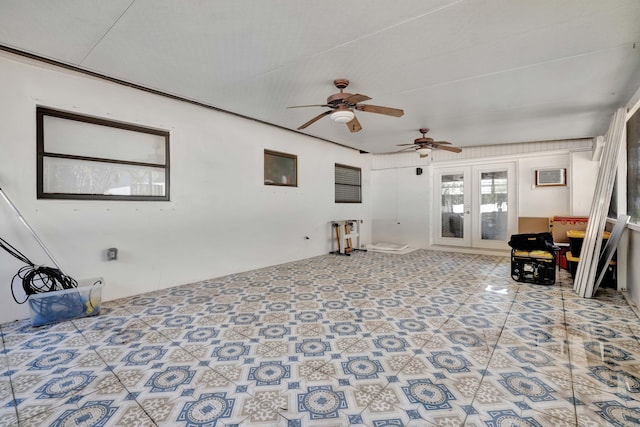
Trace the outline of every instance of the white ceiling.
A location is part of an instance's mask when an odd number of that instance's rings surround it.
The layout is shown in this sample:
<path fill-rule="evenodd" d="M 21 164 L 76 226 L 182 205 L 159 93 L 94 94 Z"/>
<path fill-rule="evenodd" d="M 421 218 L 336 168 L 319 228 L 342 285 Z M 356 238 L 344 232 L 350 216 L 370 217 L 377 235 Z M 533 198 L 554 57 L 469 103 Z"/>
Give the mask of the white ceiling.
<path fill-rule="evenodd" d="M 405 109 L 405 116 L 398 118 L 363 112 L 356 113 L 364 129 L 356 134 L 325 117 L 301 132 L 370 152 L 387 152 L 420 136 L 417 129 L 428 126 L 432 138 L 449 141 L 459 147 L 504 143 L 587 137 L 605 134 L 613 109 L 625 105 L 640 85 L 640 0 L 406 0 L 395 2 L 379 0 L 323 1 L 277 0 L 0 0 L 0 45 L 216 107 L 293 130 L 326 109 L 319 107 L 291 109 L 287 106 L 325 103 L 327 97 L 337 91 L 331 82 L 337 77 L 351 80 L 347 91 L 372 97 L 365 103 Z"/>

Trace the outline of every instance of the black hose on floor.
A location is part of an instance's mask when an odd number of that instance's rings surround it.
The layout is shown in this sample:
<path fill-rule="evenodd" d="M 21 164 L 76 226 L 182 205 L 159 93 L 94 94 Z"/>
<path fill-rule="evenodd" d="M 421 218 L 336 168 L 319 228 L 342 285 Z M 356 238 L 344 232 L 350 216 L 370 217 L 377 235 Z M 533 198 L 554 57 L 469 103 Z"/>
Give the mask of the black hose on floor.
<path fill-rule="evenodd" d="M 17 304 L 21 304 L 25 303 L 31 295 L 47 292 L 77 288 L 77 281 L 71 277 L 66 275 L 59 269 L 45 266 L 37 266 L 22 253 L 2 238 L 0 236 L 0 247 L 14 257 L 27 265 L 20 268 L 13 278 L 11 284 L 12 295 Z M 15 285 L 21 284 L 22 288 L 27 296 L 23 301 L 18 301 L 15 294 Z M 74 309 L 75 307 L 70 306 L 69 309 Z"/>

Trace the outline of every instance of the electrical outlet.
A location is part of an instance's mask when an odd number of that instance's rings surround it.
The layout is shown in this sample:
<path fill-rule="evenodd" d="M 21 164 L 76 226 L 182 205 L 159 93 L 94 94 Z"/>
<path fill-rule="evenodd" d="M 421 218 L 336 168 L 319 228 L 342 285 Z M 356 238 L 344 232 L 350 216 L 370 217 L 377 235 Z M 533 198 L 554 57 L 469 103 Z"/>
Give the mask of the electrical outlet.
<path fill-rule="evenodd" d="M 110 248 L 108 249 L 107 250 L 107 260 L 111 261 L 113 260 L 117 260 L 118 254 L 118 249 L 116 248 Z"/>

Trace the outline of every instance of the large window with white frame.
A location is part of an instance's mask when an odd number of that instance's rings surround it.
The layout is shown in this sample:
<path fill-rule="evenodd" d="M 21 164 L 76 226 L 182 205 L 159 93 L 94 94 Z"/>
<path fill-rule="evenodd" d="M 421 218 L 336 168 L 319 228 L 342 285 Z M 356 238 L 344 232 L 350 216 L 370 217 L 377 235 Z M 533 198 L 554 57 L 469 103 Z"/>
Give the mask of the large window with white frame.
<path fill-rule="evenodd" d="M 169 132 L 150 128 L 81 115 L 42 107 L 37 107 L 37 197 L 41 199 L 127 200 L 140 201 L 169 201 Z"/>

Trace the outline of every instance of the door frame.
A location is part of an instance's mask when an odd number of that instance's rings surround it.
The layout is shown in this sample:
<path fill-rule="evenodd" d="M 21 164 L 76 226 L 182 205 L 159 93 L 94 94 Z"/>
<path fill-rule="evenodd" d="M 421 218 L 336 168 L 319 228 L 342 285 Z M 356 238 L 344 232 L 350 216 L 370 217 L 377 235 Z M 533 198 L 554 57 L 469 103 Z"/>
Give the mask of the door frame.
<path fill-rule="evenodd" d="M 432 213 L 434 221 L 432 221 L 431 244 L 436 245 L 457 246 L 467 248 L 509 250 L 507 242 L 517 225 L 517 208 L 518 204 L 517 191 L 517 164 L 515 160 L 490 163 L 469 163 L 454 165 L 433 166 L 433 184 Z M 481 172 L 502 171 L 507 171 L 507 192 L 508 196 L 507 209 L 507 223 L 506 240 L 496 240 L 482 239 L 482 224 L 480 190 L 480 182 Z M 462 238 L 441 237 L 442 224 L 441 201 L 441 179 L 443 175 L 458 174 L 464 175 L 464 207 L 462 215 L 464 233 Z"/>
<path fill-rule="evenodd" d="M 433 213 L 432 244 L 441 245 L 452 246 L 471 247 L 471 233 L 469 232 L 471 228 L 470 205 L 470 200 L 468 198 L 471 193 L 470 179 L 467 179 L 469 166 L 438 167 L 433 166 L 433 204 Z M 461 214 L 463 237 L 442 237 L 442 212 L 441 199 L 442 177 L 446 175 L 457 175 L 459 174 L 463 175 L 463 191 L 464 197 L 463 210 Z"/>
<path fill-rule="evenodd" d="M 509 249 L 508 241 L 517 224 L 517 204 L 516 163 L 514 160 L 509 162 L 498 162 L 490 164 L 480 164 L 472 166 L 472 184 L 477 186 L 477 188 L 472 188 L 472 219 L 474 222 L 471 228 L 472 229 L 471 244 L 473 248 L 492 249 Z M 491 240 L 482 238 L 482 231 L 481 198 L 480 188 L 481 174 L 484 172 L 493 172 L 496 171 L 507 171 L 507 223 L 505 235 L 505 240 Z M 475 209 L 475 215 L 473 215 Z"/>

